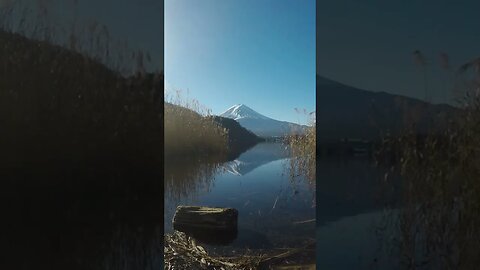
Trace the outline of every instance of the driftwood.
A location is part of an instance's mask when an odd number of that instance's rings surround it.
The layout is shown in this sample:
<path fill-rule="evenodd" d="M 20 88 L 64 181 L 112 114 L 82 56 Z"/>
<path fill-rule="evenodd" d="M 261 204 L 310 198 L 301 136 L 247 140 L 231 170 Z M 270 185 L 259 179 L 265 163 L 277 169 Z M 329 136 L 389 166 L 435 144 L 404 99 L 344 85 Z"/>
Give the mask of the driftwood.
<path fill-rule="evenodd" d="M 216 245 L 227 245 L 232 243 L 237 237 L 237 227 L 238 211 L 231 208 L 217 208 L 193 206 L 178 206 L 172 222 L 175 230 L 183 232 L 201 242 L 205 244 Z"/>
<path fill-rule="evenodd" d="M 236 230 L 237 226 L 238 212 L 236 209 L 230 208 L 215 208 L 211 207 L 191 206 L 178 206 L 175 214 L 173 218 L 173 224 L 174 228 L 177 226 L 183 226 L 201 228 L 221 230 Z"/>

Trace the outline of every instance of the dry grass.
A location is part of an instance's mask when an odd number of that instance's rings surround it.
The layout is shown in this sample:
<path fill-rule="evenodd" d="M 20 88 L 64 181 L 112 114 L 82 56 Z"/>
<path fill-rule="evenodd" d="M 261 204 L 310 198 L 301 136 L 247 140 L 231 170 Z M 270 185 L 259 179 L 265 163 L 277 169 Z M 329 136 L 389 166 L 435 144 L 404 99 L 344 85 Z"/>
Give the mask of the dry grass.
<path fill-rule="evenodd" d="M 228 257 L 218 257 L 208 254 L 204 248 L 197 244 L 195 240 L 181 232 L 176 231 L 172 234 L 166 235 L 164 246 L 165 269 L 184 269 L 201 270 L 206 269 L 217 270 L 244 270 L 267 269 L 316 269 L 311 265 L 303 266 L 303 268 L 296 268 L 297 266 L 285 262 L 294 262 L 296 256 L 305 252 L 312 245 L 310 244 L 303 247 L 280 252 L 268 252 L 271 254 L 247 254 Z"/>
<path fill-rule="evenodd" d="M 118 71 L 123 75 L 130 75 L 135 72 L 146 73 L 147 67 L 152 70 L 152 60 L 149 52 L 131 49 L 126 40 L 122 40 L 112 37 L 107 26 L 95 20 L 91 20 L 80 23 L 77 17 L 78 9 L 78 1 L 75 0 L 66 2 L 64 7 L 67 12 L 74 12 L 69 25 L 55 21 L 56 19 L 49 11 L 49 2 L 44 0 L 17 0 L 15 1 L 8 1 L 4 4 L 0 6 L 0 29 L 6 32 L 15 33 L 32 40 L 45 42 L 49 44 L 55 44 L 79 53 L 105 65 L 110 69 Z M 161 72 L 158 69 L 154 72 Z"/>
<path fill-rule="evenodd" d="M 311 185 L 315 185 L 316 159 L 316 125 L 313 119 L 311 125 L 307 129 L 306 133 L 302 136 L 294 135 L 290 136 L 287 140 L 288 144 L 290 148 L 292 158 L 290 160 L 290 175 L 292 179 L 294 179 L 299 176 L 303 176 L 307 178 Z"/>
<path fill-rule="evenodd" d="M 405 269 L 417 269 L 427 267 L 431 269 L 476 269 L 480 261 L 479 253 L 480 247 L 480 180 L 480 87 L 480 77 L 475 75 L 466 79 L 469 83 L 463 84 L 464 94 L 460 104 L 464 111 L 447 128 L 442 134 L 432 134 L 420 139 L 416 134 L 408 131 L 401 137 L 386 144 L 387 148 L 394 145 L 396 160 L 395 166 L 401 174 L 401 197 L 400 208 L 394 228 L 398 235 L 391 244 L 397 248 Z M 467 72 L 470 68 L 475 66 L 475 60 L 461 67 L 461 73 Z"/>
<path fill-rule="evenodd" d="M 0 52 L 1 66 L 0 73 L 3 78 L 0 82 L 0 121 L 4 129 L 1 135 L 11 162 L 31 160 L 40 160 L 61 159 L 73 155 L 80 159 L 90 158 L 97 152 L 118 150 L 133 151 L 138 147 L 144 147 L 142 151 L 149 151 L 146 144 L 152 143 L 151 147 L 160 146 L 161 141 L 155 137 L 161 136 L 161 105 L 159 101 L 163 79 L 162 74 L 155 74 L 125 78 L 95 61 L 73 52 L 38 41 L 32 41 L 15 34 L 0 32 L 1 47 Z M 133 153 L 116 153 L 124 155 Z"/>
<path fill-rule="evenodd" d="M 2 260 L 3 268 L 18 268 L 21 260 L 24 268 L 52 269 L 56 266 L 65 269 L 90 269 L 101 268 L 104 259 L 104 268 L 126 269 L 133 266 L 144 270 L 148 265 L 159 265 L 149 261 L 151 257 L 160 257 L 161 251 L 141 244 L 148 243 L 161 244 L 161 240 L 149 235 L 139 241 L 121 233 L 114 235 L 116 226 L 131 222 L 147 227 L 147 219 L 156 226 L 161 218 L 162 197 L 163 135 L 163 73 L 146 73 L 142 67 L 131 65 L 133 52 L 128 49 L 113 53 L 113 38 L 108 38 L 110 45 L 106 45 L 105 35 L 94 31 L 90 38 L 76 31 L 63 33 L 50 18 L 46 9 L 40 8 L 37 13 L 28 6 L 23 12 L 20 5 L 16 11 L 0 4 L 0 139 L 1 205 L 5 205 L 2 231 L 9 230 L 9 236 L 2 246 L 6 260 Z M 51 245 L 38 246 L 37 243 L 57 241 L 59 233 L 63 235 L 61 252 Z M 91 47 L 87 39 L 95 40 Z M 16 4 L 22 1 L 9 1 Z"/>
<path fill-rule="evenodd" d="M 216 258 L 209 255 L 204 248 L 199 245 L 191 238 L 180 232 L 175 231 L 173 234 L 165 236 L 165 251 L 164 255 L 165 269 L 214 269 L 237 270 L 249 270 L 258 268 L 262 257 L 243 257 L 221 258 Z"/>
<path fill-rule="evenodd" d="M 177 202 L 196 196 L 201 190 L 207 190 L 211 188 L 215 174 L 221 169 L 218 160 L 221 160 L 221 156 L 212 156 L 208 158 L 202 157 L 194 157 L 192 152 L 191 154 L 180 159 L 170 159 L 167 155 L 164 165 L 164 197 L 172 201 Z"/>
<path fill-rule="evenodd" d="M 59 168 L 68 164 L 82 164 L 93 163 L 110 164 L 117 160 L 133 165 L 146 166 L 163 163 L 162 157 L 163 133 L 162 120 L 163 116 L 162 103 L 163 73 L 146 73 L 143 58 L 146 53 L 132 51 L 127 48 L 114 49 L 115 41 L 109 36 L 107 28 L 100 25 L 101 31 L 92 30 L 89 35 L 72 30 L 69 35 L 62 32 L 49 15 L 46 7 L 40 3 L 36 8 L 21 5 L 22 1 L 13 1 L 10 5 L 1 6 L 0 38 L 0 122 L 2 129 L 0 136 L 0 146 L 3 150 L 0 159 L 3 167 L 46 167 Z M 132 61 L 139 65 L 131 65 Z"/>
<path fill-rule="evenodd" d="M 168 98 L 169 103 L 165 103 L 164 115 L 165 135 L 165 156 L 168 158 L 181 157 L 183 158 L 187 157 L 213 155 L 218 156 L 227 154 L 227 131 L 214 122 L 213 118 L 205 117 L 211 113 L 205 109 L 195 100 L 188 100 L 182 97 L 178 91 L 176 97 Z"/>

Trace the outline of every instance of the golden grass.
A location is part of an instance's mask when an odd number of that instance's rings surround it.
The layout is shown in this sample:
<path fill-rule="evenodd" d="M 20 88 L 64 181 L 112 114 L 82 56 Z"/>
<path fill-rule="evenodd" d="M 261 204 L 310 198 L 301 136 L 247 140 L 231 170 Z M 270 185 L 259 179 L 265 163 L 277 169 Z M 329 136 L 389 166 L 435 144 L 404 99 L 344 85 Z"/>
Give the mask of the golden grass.
<path fill-rule="evenodd" d="M 184 98 L 183 99 L 178 92 L 175 98 L 170 98 L 170 102 L 166 103 L 164 108 L 165 146 L 165 154 L 166 158 L 179 157 L 186 157 L 212 155 L 223 155 L 227 153 L 227 131 L 214 122 L 213 118 L 206 117 L 209 113 L 208 109 L 203 109 L 197 101 Z"/>
<path fill-rule="evenodd" d="M 316 180 L 315 176 L 316 168 L 316 124 L 312 119 L 312 124 L 308 128 L 304 136 L 293 135 L 288 137 L 287 140 L 291 153 L 292 158 L 290 160 L 290 175 L 292 179 L 298 176 L 305 176 L 312 185 L 314 185 Z"/>
<path fill-rule="evenodd" d="M 289 264 L 299 259 L 295 257 L 301 255 L 311 248 L 312 242 L 303 247 L 291 249 L 282 252 L 270 251 L 263 254 L 241 254 L 229 257 L 220 257 L 209 254 L 203 247 L 197 244 L 195 240 L 181 232 L 175 231 L 174 233 L 165 235 L 164 250 L 165 269 L 213 269 L 236 270 L 274 269 L 315 269 L 314 265 L 297 266 Z"/>

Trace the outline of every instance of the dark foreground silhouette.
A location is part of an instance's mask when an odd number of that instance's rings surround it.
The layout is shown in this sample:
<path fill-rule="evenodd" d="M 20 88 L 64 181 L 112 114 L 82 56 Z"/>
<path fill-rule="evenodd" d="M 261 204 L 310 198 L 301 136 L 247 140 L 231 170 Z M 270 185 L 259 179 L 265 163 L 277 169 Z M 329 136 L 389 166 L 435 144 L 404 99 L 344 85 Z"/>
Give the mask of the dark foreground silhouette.
<path fill-rule="evenodd" d="M 163 75 L 140 72 L 130 76 L 123 75 L 90 58 L 70 50 L 43 42 L 31 40 L 16 34 L 0 31 L 0 125 L 2 129 L 0 136 L 0 209 L 3 218 L 0 224 L 1 269 L 158 269 L 162 266 L 163 212 L 163 128 L 162 124 L 163 104 Z"/>

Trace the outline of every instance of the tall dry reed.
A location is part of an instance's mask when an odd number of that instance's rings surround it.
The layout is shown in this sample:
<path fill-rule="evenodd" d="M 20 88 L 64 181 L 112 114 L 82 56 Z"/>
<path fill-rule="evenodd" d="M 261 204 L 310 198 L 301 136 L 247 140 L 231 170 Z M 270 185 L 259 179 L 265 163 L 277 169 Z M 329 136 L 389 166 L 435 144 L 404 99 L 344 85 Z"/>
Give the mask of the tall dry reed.
<path fill-rule="evenodd" d="M 164 116 L 165 134 L 165 154 L 166 158 L 177 158 L 179 157 L 187 159 L 196 156 L 200 156 L 213 155 L 218 156 L 227 154 L 227 131 L 216 123 L 211 117 L 207 117 L 210 113 L 210 111 L 201 106 L 198 101 L 185 99 L 178 90 L 174 96 L 168 97 L 165 106 Z"/>
<path fill-rule="evenodd" d="M 292 135 L 287 138 L 288 145 L 291 153 L 292 158 L 290 160 L 290 175 L 292 179 L 293 179 L 299 176 L 304 176 L 313 185 L 315 184 L 316 162 L 316 125 L 315 120 L 313 117 L 315 112 L 307 114 L 311 117 L 310 123 L 305 130 L 304 134 L 300 135 Z"/>
<path fill-rule="evenodd" d="M 400 138 L 392 139 L 385 148 L 396 149 L 393 154 L 396 161 L 392 169 L 400 172 L 400 203 L 394 207 L 399 209 L 389 236 L 384 237 L 392 240 L 390 244 L 394 245 L 398 252 L 394 255 L 399 257 L 405 269 L 475 269 L 480 262 L 479 251 L 480 245 L 480 181 L 480 119 L 480 77 L 475 68 L 479 66 L 480 61 L 474 60 L 460 67 L 458 75 L 462 76 L 464 82 L 461 86 L 463 90 L 456 93 L 463 93 L 459 98 L 459 106 L 462 110 L 453 119 L 442 132 L 431 133 L 421 137 L 412 131 L 407 131 Z M 387 174 L 385 178 L 390 185 L 395 184 L 388 180 L 395 179 Z"/>

